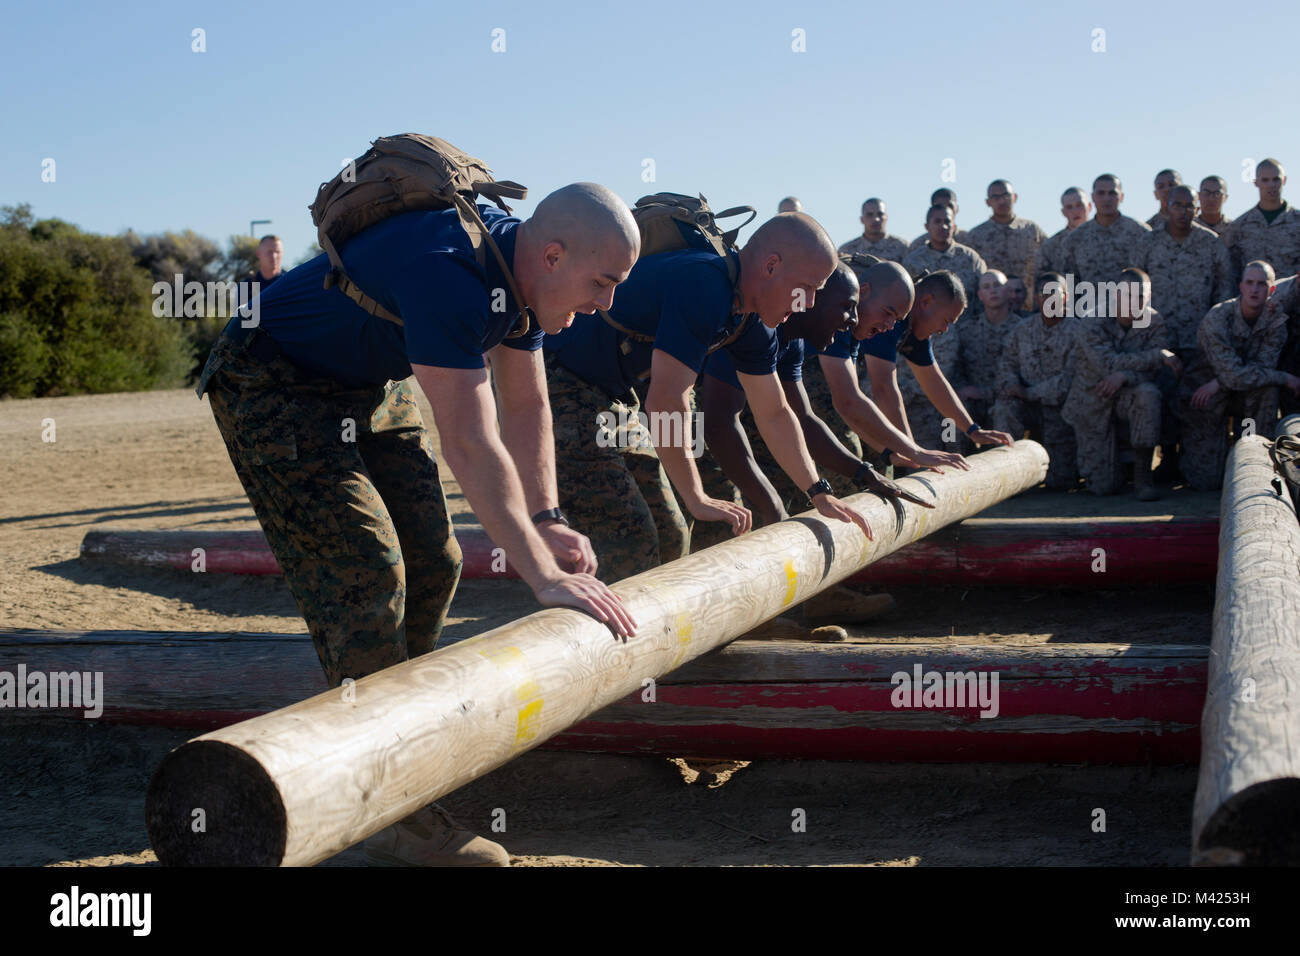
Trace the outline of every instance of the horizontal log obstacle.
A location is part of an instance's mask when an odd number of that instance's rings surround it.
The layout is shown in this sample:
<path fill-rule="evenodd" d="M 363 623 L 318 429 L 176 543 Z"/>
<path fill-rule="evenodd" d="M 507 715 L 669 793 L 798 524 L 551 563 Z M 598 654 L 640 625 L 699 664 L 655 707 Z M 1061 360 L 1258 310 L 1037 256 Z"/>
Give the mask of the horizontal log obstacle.
<path fill-rule="evenodd" d="M 1042 446 L 1027 440 L 970 456 L 970 470 L 901 480 L 936 506 L 897 505 L 863 493 L 850 498 L 876 529 L 871 541 L 852 523 L 828 521 L 811 511 L 619 582 L 614 587 L 640 625 L 636 637 L 620 641 L 595 619 L 573 609 L 551 608 L 271 713 L 201 736 L 166 755 L 149 783 L 145 818 L 154 850 L 164 864 L 308 865 L 323 860 L 495 768 L 690 661 L 722 645 L 900 547 L 1041 482 L 1048 460 Z M 192 831 L 195 808 L 205 810 L 206 832 Z"/>
<path fill-rule="evenodd" d="M 1157 585 L 1209 583 L 1214 580 L 1218 542 L 1218 519 L 1162 516 L 1141 518 L 1077 519 L 1063 518 L 969 519 L 889 556 L 850 577 L 851 581 L 889 586 L 1008 586 L 1021 588 L 1120 589 Z M 83 540 L 81 554 L 84 560 L 192 571 L 201 548 L 207 573 L 280 574 L 280 569 L 261 531 L 225 532 L 169 531 L 90 531 Z M 463 578 L 518 577 L 480 528 L 470 526 L 456 531 L 464 556 Z"/>
<path fill-rule="evenodd" d="M 1227 464 L 1221 503 L 1221 541 L 1208 682 L 1202 720 L 1200 771 L 1193 812 L 1193 862 L 1259 865 L 1300 865 L 1300 528 L 1293 503 L 1276 478 L 1266 438 L 1251 435 L 1236 442 Z"/>
<path fill-rule="evenodd" d="M 674 756 L 726 755 L 733 758 L 1140 763 L 1195 762 L 1199 747 L 1198 721 L 1205 695 L 1207 645 L 905 642 L 813 643 L 739 640 L 691 662 L 657 681 L 652 694 L 640 688 L 545 743 L 546 748 Z M 24 660 L 28 671 L 102 673 L 104 692 L 102 720 L 212 730 L 285 707 L 327 688 L 310 639 L 301 634 L 246 634 L 0 631 L 0 662 Z M 953 695 L 915 708 L 916 694 L 899 690 L 914 685 L 923 705 L 926 681 L 936 688 L 934 674 L 955 675 L 984 674 L 987 694 L 997 673 L 997 717 L 980 718 L 969 679 L 953 677 Z M 76 711 L 20 710 L 13 715 L 81 717 Z"/>

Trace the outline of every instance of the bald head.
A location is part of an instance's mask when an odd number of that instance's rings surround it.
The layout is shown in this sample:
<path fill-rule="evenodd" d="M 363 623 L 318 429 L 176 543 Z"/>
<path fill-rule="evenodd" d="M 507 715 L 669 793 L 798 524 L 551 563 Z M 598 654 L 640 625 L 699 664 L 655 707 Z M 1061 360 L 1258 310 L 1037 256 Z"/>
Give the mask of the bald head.
<path fill-rule="evenodd" d="M 800 201 L 797 197 L 785 197 L 779 202 L 778 209 L 778 213 L 797 212 L 801 212 L 803 207 Z"/>
<path fill-rule="evenodd" d="M 910 276 L 902 266 L 892 261 L 879 261 L 862 269 L 859 275 L 861 287 L 857 314 L 858 321 L 854 331 L 855 338 L 862 339 L 890 330 L 896 322 L 904 318 L 911 311 L 914 301 L 914 287 Z"/>
<path fill-rule="evenodd" d="M 595 183 L 576 183 L 558 189 L 544 198 L 528 221 L 530 231 L 543 242 L 553 240 L 563 243 L 570 252 L 582 255 L 594 255 L 600 248 L 611 243 L 639 250 L 640 240 L 639 230 L 629 208 L 612 190 Z"/>
<path fill-rule="evenodd" d="M 553 335 L 571 323 L 575 313 L 589 313 L 611 308 L 615 286 L 626 279 L 640 251 L 640 232 L 628 207 L 610 189 L 594 183 L 576 183 L 557 190 L 541 200 L 532 216 L 519 226 L 512 270 L 523 295 L 543 329 Z"/>
<path fill-rule="evenodd" d="M 792 212 L 777 215 L 763 223 L 750 238 L 741 252 L 740 290 L 745 311 L 757 311 L 765 325 L 774 328 L 793 312 L 812 308 L 817 293 L 839 262 L 834 244 L 823 228 L 811 217 L 803 213 Z"/>

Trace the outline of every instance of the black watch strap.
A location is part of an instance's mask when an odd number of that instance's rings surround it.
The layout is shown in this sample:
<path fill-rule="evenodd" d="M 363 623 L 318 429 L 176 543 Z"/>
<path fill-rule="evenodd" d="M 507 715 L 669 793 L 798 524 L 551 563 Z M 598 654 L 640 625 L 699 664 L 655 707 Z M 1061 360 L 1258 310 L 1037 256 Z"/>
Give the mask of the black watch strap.
<path fill-rule="evenodd" d="M 818 494 L 831 494 L 833 490 L 830 484 L 825 478 L 821 478 L 818 482 L 808 488 L 805 492 L 811 500 Z"/>
<path fill-rule="evenodd" d="M 569 527 L 569 523 L 563 512 L 558 508 L 543 510 L 532 516 L 532 522 L 536 525 L 548 520 L 553 520 Z"/>

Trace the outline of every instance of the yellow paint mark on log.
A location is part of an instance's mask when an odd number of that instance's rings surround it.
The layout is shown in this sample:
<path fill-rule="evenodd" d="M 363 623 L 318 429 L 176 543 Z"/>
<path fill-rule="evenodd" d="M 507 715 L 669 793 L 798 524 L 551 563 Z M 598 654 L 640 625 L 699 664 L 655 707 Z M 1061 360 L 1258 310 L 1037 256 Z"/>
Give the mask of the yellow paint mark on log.
<path fill-rule="evenodd" d="M 534 740 L 538 734 L 541 712 L 545 701 L 538 699 L 519 709 L 517 717 L 516 746 L 520 746 Z"/>
<path fill-rule="evenodd" d="M 798 580 L 798 573 L 792 559 L 787 559 L 785 563 L 786 587 L 786 591 L 782 604 L 787 605 L 793 601 L 797 588 Z"/>
<path fill-rule="evenodd" d="M 526 658 L 517 647 L 511 646 L 491 652 L 478 652 L 503 672 L 509 682 L 514 684 L 514 693 L 518 701 L 524 702 L 540 695 L 541 688 L 531 675 Z"/>
<path fill-rule="evenodd" d="M 689 612 L 679 612 L 675 618 L 675 628 L 677 635 L 677 652 L 670 667 L 674 669 L 679 665 L 685 656 L 692 637 L 693 627 Z"/>

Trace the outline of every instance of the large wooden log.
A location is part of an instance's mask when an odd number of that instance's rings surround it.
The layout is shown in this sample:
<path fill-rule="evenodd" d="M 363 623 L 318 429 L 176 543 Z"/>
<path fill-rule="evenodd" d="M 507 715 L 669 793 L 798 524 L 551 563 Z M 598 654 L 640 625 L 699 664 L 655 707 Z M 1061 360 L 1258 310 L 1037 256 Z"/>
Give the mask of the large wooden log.
<path fill-rule="evenodd" d="M 1265 439 L 1251 435 L 1238 441 L 1228 460 L 1221 502 L 1220 557 L 1207 692 L 1202 719 L 1201 763 L 1193 815 L 1193 863 L 1300 864 L 1300 528 L 1292 502 L 1277 481 Z"/>
<path fill-rule="evenodd" d="M 902 481 L 936 503 L 933 510 L 857 494 L 850 499 L 877 529 L 871 541 L 852 523 L 827 521 L 811 511 L 615 584 L 639 626 L 637 637 L 617 641 L 605 626 L 577 610 L 552 608 L 258 718 L 202 736 L 173 751 L 161 762 L 147 790 L 146 819 L 153 847 L 164 864 L 311 864 L 334 854 L 541 743 L 581 720 L 841 580 L 880 557 L 926 534 L 1036 485 L 1045 475 L 1048 457 L 1040 445 L 1026 440 L 970 457 L 971 470 Z M 192 830 L 196 807 L 204 810 L 205 832 Z"/>
<path fill-rule="evenodd" d="M 1207 645 L 1064 644 L 996 641 L 973 643 L 928 640 L 829 644 L 740 640 L 692 661 L 658 681 L 653 694 L 637 690 L 549 740 L 545 747 L 603 752 L 751 758 L 940 761 L 980 760 L 1127 763 L 1195 761 L 1199 744 L 1197 727 L 1205 690 Z M 79 632 L 0 631 L 0 661 L 25 661 L 29 671 L 101 673 L 105 690 L 101 721 L 216 729 L 284 707 L 327 688 L 310 639 L 301 634 L 224 634 L 109 631 Z M 997 718 L 980 718 L 974 706 L 895 707 L 899 673 L 913 679 L 918 666 L 923 674 L 997 674 Z M 9 718 L 83 717 L 77 710 L 0 710 Z"/>
<path fill-rule="evenodd" d="M 1218 539 L 1217 518 L 1150 517 L 1090 519 L 1053 518 L 969 519 L 886 557 L 851 576 L 850 580 L 889 586 L 917 586 L 1112 589 L 1208 582 L 1214 579 Z M 88 561 L 191 570 L 201 548 L 208 573 L 279 574 L 280 569 L 261 532 L 141 531 L 90 531 L 83 540 L 81 554 Z M 518 577 L 479 527 L 459 528 L 457 534 L 464 556 L 463 578 Z"/>

